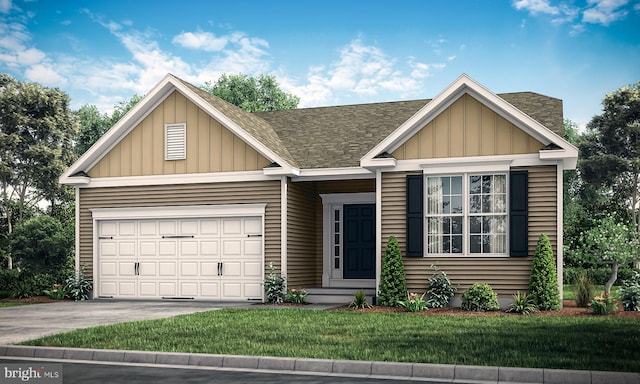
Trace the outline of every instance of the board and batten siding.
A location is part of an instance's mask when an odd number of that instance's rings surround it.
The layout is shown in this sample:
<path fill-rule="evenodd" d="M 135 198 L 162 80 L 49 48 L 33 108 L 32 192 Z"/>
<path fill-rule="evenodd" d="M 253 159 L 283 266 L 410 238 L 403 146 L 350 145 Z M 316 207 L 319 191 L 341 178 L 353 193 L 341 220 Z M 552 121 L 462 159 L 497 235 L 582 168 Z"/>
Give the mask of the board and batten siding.
<path fill-rule="evenodd" d="M 456 157 L 483 156 L 535 153 L 545 146 L 468 94 L 465 94 L 432 120 L 391 154 L 398 160 L 422 159 Z"/>
<path fill-rule="evenodd" d="M 268 160 L 179 92 L 174 91 L 135 127 L 130 132 L 87 172 L 92 178 L 110 177 L 160 175 L 195 173 L 204 173 L 260 170 L 271 163 Z M 175 123 L 186 123 L 186 160 L 165 160 L 164 131 L 165 124 Z"/>
<path fill-rule="evenodd" d="M 473 283 L 489 283 L 499 296 L 509 296 L 518 291 L 527 291 L 532 261 L 539 235 L 544 232 L 549 236 L 555 256 L 557 253 L 557 221 L 556 166 L 513 167 L 512 170 L 527 170 L 529 176 L 528 195 L 529 214 L 528 219 L 529 230 L 528 243 L 529 257 L 459 257 L 455 256 L 439 257 L 403 257 L 408 290 L 418 292 L 426 290 L 426 281 L 433 273 L 429 266 L 437 265 L 438 269 L 445 271 L 458 289 L 457 294 L 458 298 Z M 390 235 L 397 237 L 403 256 L 406 254 L 406 175 L 411 174 L 423 174 L 420 172 L 382 173 L 382 229 L 382 247 L 383 253 Z"/>
<path fill-rule="evenodd" d="M 322 263 L 317 270 L 317 237 L 322 238 L 322 230 L 318 234 L 316 226 L 317 221 L 322 221 L 322 211 L 316 211 L 316 201 L 318 197 L 314 183 L 295 183 L 288 180 L 287 215 L 287 286 L 291 288 L 306 288 L 320 286 L 322 274 Z"/>
<path fill-rule="evenodd" d="M 86 272 L 92 275 L 93 257 L 93 223 L 91 209 L 98 208 L 152 207 L 202 205 L 247 204 L 266 203 L 264 237 L 265 257 L 265 270 L 268 274 L 268 265 L 271 261 L 279 268 L 281 260 L 281 203 L 280 196 L 281 184 L 278 180 L 235 183 L 217 183 L 127 187 L 91 188 L 83 188 L 79 189 L 80 220 L 79 225 L 80 239 L 79 248 L 80 264 L 87 266 Z"/>

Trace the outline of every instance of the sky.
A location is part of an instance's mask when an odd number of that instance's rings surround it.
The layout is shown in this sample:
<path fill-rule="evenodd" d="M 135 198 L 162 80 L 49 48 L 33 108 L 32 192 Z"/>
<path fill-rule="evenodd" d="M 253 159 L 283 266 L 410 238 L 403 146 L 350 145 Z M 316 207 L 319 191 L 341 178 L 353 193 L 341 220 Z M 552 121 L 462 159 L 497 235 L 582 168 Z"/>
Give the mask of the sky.
<path fill-rule="evenodd" d="M 150 91 L 168 72 L 197 85 L 216 81 L 221 74 L 274 75 L 283 89 L 300 97 L 300 107 L 308 107 L 433 98 L 464 73 L 496 93 L 530 91 L 563 99 L 565 117 L 583 127 L 602 110 L 601 102 L 606 93 L 640 81 L 640 0 L 512 0 L 496 1 L 474 0 L 400 0 L 390 1 L 368 0 L 219 1 L 195 0 L 0 0 L 0 71 L 22 81 L 37 82 L 46 86 L 59 88 L 70 96 L 72 110 L 88 103 L 109 114 L 117 103 Z"/>

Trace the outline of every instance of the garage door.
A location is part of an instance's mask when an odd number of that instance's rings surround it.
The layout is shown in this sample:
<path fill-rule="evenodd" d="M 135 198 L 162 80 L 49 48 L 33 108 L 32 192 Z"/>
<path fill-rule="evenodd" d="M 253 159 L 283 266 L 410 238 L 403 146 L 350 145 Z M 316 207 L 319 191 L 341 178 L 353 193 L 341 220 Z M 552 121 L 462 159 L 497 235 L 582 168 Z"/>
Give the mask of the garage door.
<path fill-rule="evenodd" d="M 162 298 L 184 298 L 230 300 L 258 300 L 262 299 L 263 257 L 262 217 L 223 217 L 211 218 L 116 220 L 97 221 L 98 243 L 98 297 L 158 299 Z"/>

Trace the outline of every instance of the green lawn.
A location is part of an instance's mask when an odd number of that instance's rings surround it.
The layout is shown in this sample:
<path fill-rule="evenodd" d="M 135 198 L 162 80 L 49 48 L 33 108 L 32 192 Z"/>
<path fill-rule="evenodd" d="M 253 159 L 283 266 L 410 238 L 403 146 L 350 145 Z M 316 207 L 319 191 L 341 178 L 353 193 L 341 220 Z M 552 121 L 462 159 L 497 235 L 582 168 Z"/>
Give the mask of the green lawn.
<path fill-rule="evenodd" d="M 8 302 L 0 301 L 0 308 L 5 307 L 21 306 L 22 305 L 37 304 L 35 303 L 16 302 Z"/>
<path fill-rule="evenodd" d="M 563 299 L 568 300 L 575 300 L 576 296 L 575 297 L 576 291 L 576 285 L 563 285 Z M 596 296 L 602 296 L 604 292 L 604 285 L 594 285 L 594 292 Z M 611 293 L 614 297 L 619 298 L 620 288 L 619 286 L 613 286 L 611 289 Z"/>
<path fill-rule="evenodd" d="M 609 317 L 502 316 L 494 317 L 472 316 L 425 316 L 403 313 L 371 313 L 348 311 L 324 311 L 301 309 L 224 309 L 164 319 L 111 325 L 79 330 L 23 343 L 27 345 L 225 354 L 409 362 L 522 367 L 537 367 L 591 370 L 640 371 L 640 327 L 637 319 Z"/>

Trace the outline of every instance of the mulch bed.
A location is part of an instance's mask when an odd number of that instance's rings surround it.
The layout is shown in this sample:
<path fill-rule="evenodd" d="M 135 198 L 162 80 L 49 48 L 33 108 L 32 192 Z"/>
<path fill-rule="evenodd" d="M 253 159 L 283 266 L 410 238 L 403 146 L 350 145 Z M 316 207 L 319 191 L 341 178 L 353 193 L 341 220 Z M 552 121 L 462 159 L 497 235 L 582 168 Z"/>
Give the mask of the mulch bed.
<path fill-rule="evenodd" d="M 5 302 L 13 302 L 34 303 L 50 303 L 64 301 L 69 301 L 68 299 L 64 300 L 55 300 L 47 296 L 33 296 L 33 297 L 17 299 L 13 298 L 7 298 L 0 300 L 0 301 Z"/>
<path fill-rule="evenodd" d="M 435 308 L 422 312 L 410 313 L 413 314 L 427 316 L 433 315 L 456 316 L 522 316 L 521 314 L 513 313 L 507 313 L 503 311 L 479 312 L 465 311 L 457 307 L 449 307 L 445 308 Z M 563 308 L 558 311 L 543 311 L 531 314 L 530 316 L 569 316 L 573 317 L 596 316 L 592 312 L 587 310 L 587 308 L 577 307 L 574 300 L 563 300 Z M 352 309 L 345 306 L 333 308 L 333 310 L 346 310 L 362 312 L 383 313 L 397 312 L 400 313 L 407 313 L 403 308 L 395 308 L 376 306 L 365 309 Z M 608 317 L 621 317 L 636 318 L 640 319 L 640 312 L 636 311 L 630 311 L 626 312 L 622 310 L 622 306 L 618 304 L 618 310 L 608 315 L 601 315 Z"/>

